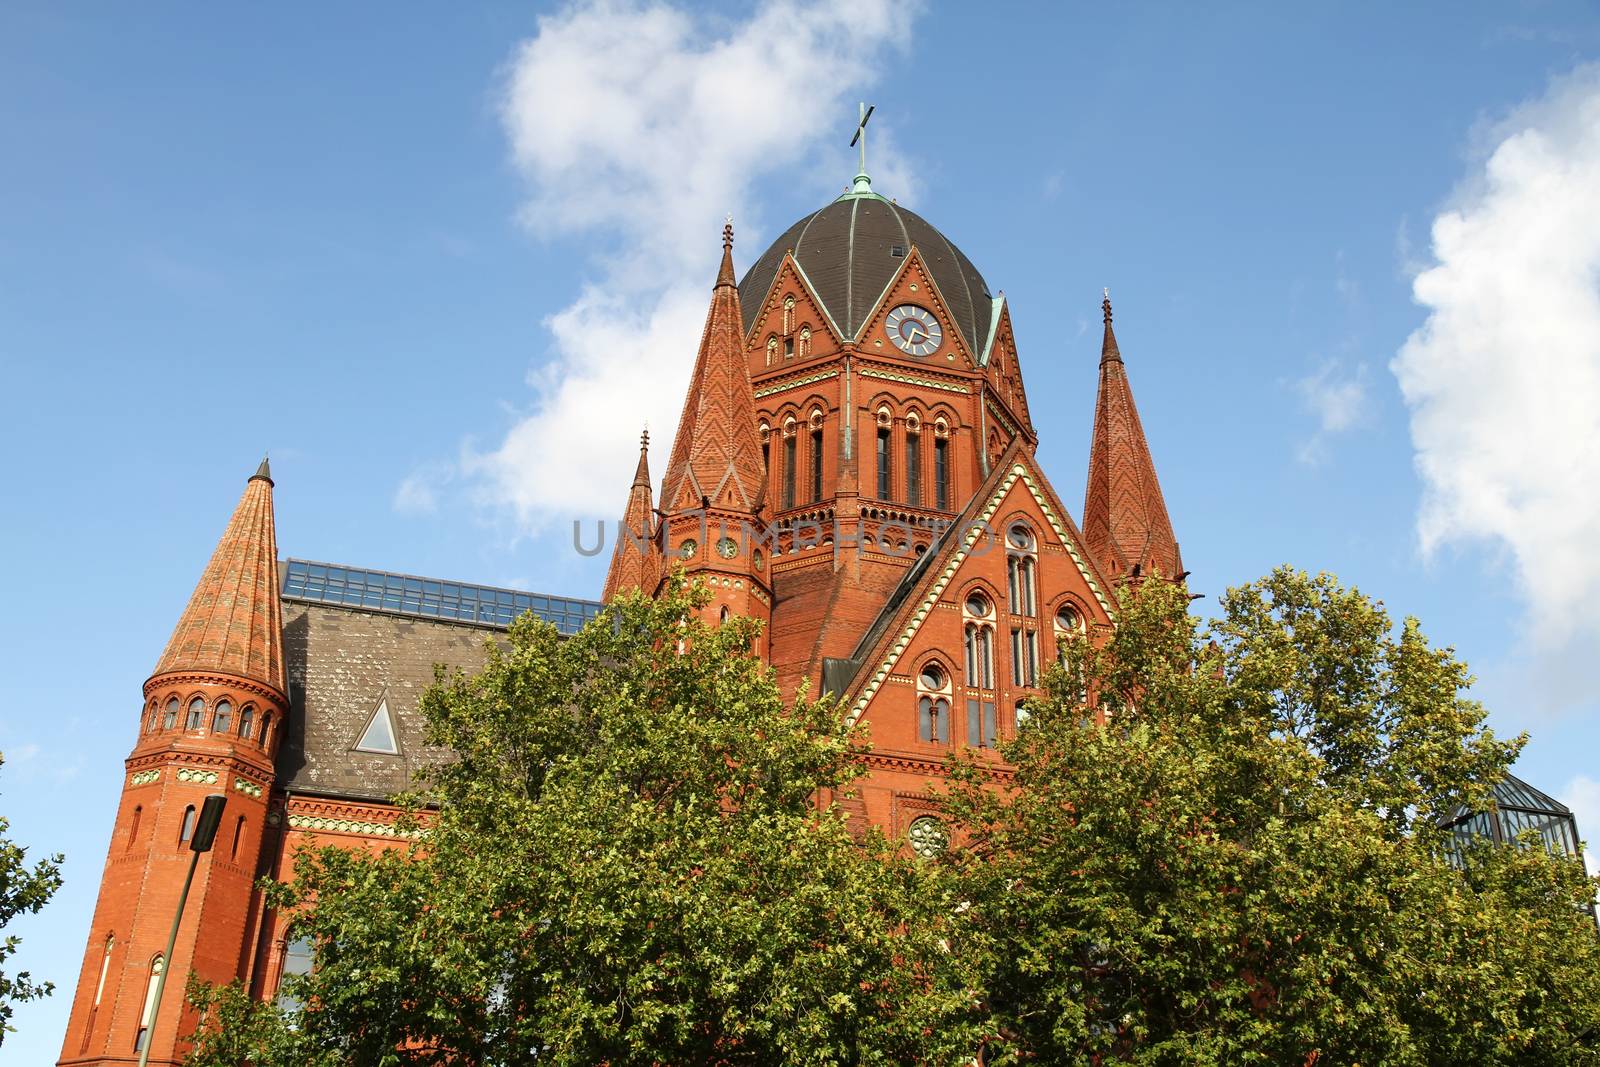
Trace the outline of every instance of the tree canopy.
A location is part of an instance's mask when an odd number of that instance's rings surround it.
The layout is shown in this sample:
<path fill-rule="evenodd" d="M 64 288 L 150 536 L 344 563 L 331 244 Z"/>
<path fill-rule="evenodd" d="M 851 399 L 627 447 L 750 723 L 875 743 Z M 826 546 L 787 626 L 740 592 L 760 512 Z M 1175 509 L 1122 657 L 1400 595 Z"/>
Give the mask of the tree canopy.
<path fill-rule="evenodd" d="M 16 844 L 6 836 L 9 828 L 8 820 L 0 816 L 0 930 L 4 930 L 17 915 L 38 913 L 61 885 L 60 864 L 63 858 L 59 854 L 38 861 L 30 867 L 26 861 L 27 848 Z M 10 976 L 0 969 L 0 1045 L 12 1028 L 9 1022 L 15 1004 L 49 995 L 53 990 L 52 982 L 35 982 L 27 971 Z M 7 935 L 0 942 L 0 966 L 13 955 L 21 941 L 16 935 Z M 0 768 L 5 758 L 0 753 Z"/>
<path fill-rule="evenodd" d="M 956 904 L 940 874 L 871 833 L 854 837 L 841 814 L 815 804 L 819 791 L 843 788 L 860 772 L 860 739 L 832 702 L 782 701 L 770 671 L 746 653 L 757 630 L 747 619 L 711 629 L 697 620 L 705 592 L 675 587 L 660 599 L 621 600 L 574 638 L 525 615 L 475 676 L 445 676 L 421 701 L 431 741 L 458 754 L 425 782 L 425 834 L 409 847 L 375 854 L 329 847 L 300 855 L 294 885 L 273 889 L 272 904 L 293 911 L 296 931 L 316 941 L 316 970 L 286 987 L 302 1005 L 289 1021 L 276 1008 L 252 1006 L 239 990 L 193 990 L 210 1011 L 191 1062 L 202 1064 L 851 1063 L 955 1062 L 978 1043 L 972 970 L 946 951 Z"/>
<path fill-rule="evenodd" d="M 831 701 L 783 700 L 770 671 L 748 654 L 754 624 L 696 622 L 705 592 L 674 585 L 660 600 L 622 599 L 572 639 L 529 617 L 517 621 L 477 675 L 443 674 L 422 701 L 431 741 L 455 751 L 410 800 L 417 838 L 385 852 L 316 848 L 298 856 L 294 884 L 269 888 L 270 898 L 316 946 L 316 969 L 286 982 L 287 1005 L 257 1004 L 240 987 L 190 987 L 204 1014 L 191 1064 L 812 1063 L 1014 1063 L 1276 1064 L 1595 1063 L 1600 1017 L 1600 941 L 1589 905 L 1597 888 L 1577 863 L 1529 848 L 1455 844 L 1435 823 L 1458 804 L 1480 807 L 1524 742 L 1491 734 L 1463 663 L 1334 578 L 1284 569 L 1222 597 L 1220 618 L 1202 626 L 1179 585 L 1153 579 L 1124 588 L 1116 627 L 1069 641 L 997 768 L 980 753 L 957 752 L 950 780 L 937 790 L 952 844 L 932 862 L 847 820 L 824 801 L 850 789 L 866 743 Z"/>
<path fill-rule="evenodd" d="M 1016 776 L 996 791 L 980 764 L 966 760 L 947 806 L 967 838 L 945 861 L 970 898 L 968 937 L 985 960 L 990 1062 L 1241 1064 L 1593 1063 L 1600 1045 L 1600 944 L 1589 904 L 1597 888 L 1576 863 L 1536 848 L 1454 847 L 1435 822 L 1459 804 L 1481 807 L 1525 739 L 1500 740 L 1484 727 L 1484 710 L 1464 695 L 1471 677 L 1450 650 L 1431 647 L 1412 618 L 1395 630 L 1383 607 L 1331 578 L 1284 569 L 1223 596 L 1221 616 L 1204 629 L 1188 612 L 1185 590 L 1156 580 L 1125 590 L 1116 628 L 1096 638 L 1069 641 L 1019 736 L 1000 747 Z"/>

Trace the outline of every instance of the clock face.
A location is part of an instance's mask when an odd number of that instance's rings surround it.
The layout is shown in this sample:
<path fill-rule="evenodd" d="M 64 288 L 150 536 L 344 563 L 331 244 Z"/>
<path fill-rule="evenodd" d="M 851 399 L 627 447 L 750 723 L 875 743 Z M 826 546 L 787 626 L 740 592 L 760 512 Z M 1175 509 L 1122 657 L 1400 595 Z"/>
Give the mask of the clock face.
<path fill-rule="evenodd" d="M 893 343 L 902 350 L 911 355 L 921 357 L 929 355 L 937 351 L 942 341 L 942 331 L 938 322 L 928 310 L 914 304 L 904 304 L 891 310 L 885 319 L 885 329 Z"/>

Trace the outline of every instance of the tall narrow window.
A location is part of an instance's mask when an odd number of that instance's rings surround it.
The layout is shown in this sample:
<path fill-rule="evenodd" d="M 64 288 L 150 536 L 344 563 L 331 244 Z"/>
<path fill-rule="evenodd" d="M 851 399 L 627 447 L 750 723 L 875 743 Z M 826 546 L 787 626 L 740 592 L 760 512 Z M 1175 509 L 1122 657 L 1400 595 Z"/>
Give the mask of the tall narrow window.
<path fill-rule="evenodd" d="M 192 804 L 184 810 L 180 831 L 180 843 L 185 843 L 190 841 L 193 835 L 196 819 L 196 808 Z"/>
<path fill-rule="evenodd" d="M 890 430 L 885 427 L 880 427 L 877 432 L 877 495 L 880 500 L 890 500 Z"/>
<path fill-rule="evenodd" d="M 260 732 L 259 740 L 262 745 L 266 746 L 271 735 L 272 715 L 269 713 L 263 716 Z"/>
<path fill-rule="evenodd" d="M 1036 556 L 1036 542 L 1032 531 L 1025 525 L 1019 523 L 1008 530 L 1006 540 L 1007 552 L 1008 595 L 1010 611 L 1014 614 L 1034 615 L 1036 611 L 1035 582 Z"/>
<path fill-rule="evenodd" d="M 969 696 L 967 700 L 967 721 L 968 744 L 974 747 L 993 747 L 996 739 L 996 712 L 994 702 Z"/>
<path fill-rule="evenodd" d="M 821 501 L 823 494 L 823 435 L 821 427 L 814 427 L 810 435 L 811 498 L 813 502 Z"/>
<path fill-rule="evenodd" d="M 143 1051 L 147 1042 L 150 1028 L 153 1024 L 156 1005 L 158 980 L 164 969 L 165 962 L 163 957 L 157 956 L 152 963 L 147 982 L 147 991 L 134 1046 L 134 1052 Z"/>
<path fill-rule="evenodd" d="M 308 935 L 301 935 L 288 942 L 285 947 L 282 967 L 279 980 L 279 993 L 276 1005 L 282 1010 L 289 1012 L 297 1011 L 302 1006 L 302 1001 L 290 991 L 283 991 L 284 980 L 296 976 L 310 974 L 313 968 L 314 954 L 314 943 Z"/>
<path fill-rule="evenodd" d="M 796 491 L 796 450 L 797 438 L 793 432 L 788 432 L 784 439 L 784 461 L 783 506 L 786 510 L 795 507 Z"/>
<path fill-rule="evenodd" d="M 130 849 L 136 844 L 142 819 L 142 805 L 136 805 L 131 816 L 129 834 L 127 842 L 127 848 Z"/>
<path fill-rule="evenodd" d="M 239 733 L 241 737 L 248 739 L 252 739 L 252 730 L 254 722 L 254 708 L 247 705 L 242 712 L 241 717 Z"/>
<path fill-rule="evenodd" d="M 1012 628 L 1011 636 L 1012 684 L 1018 686 L 1025 685 L 1023 641 L 1023 634 L 1020 629 Z"/>
<path fill-rule="evenodd" d="M 232 710 L 231 705 L 227 700 L 222 700 L 217 704 L 213 719 L 213 733 L 231 733 L 232 721 Z"/>
<path fill-rule="evenodd" d="M 919 671 L 917 683 L 918 693 L 917 703 L 918 739 L 925 742 L 948 743 L 950 738 L 950 675 L 939 662 L 929 662 Z"/>
<path fill-rule="evenodd" d="M 908 429 L 905 449 L 906 457 L 907 503 L 913 506 L 922 507 L 922 499 L 920 441 L 920 434 Z"/>
<path fill-rule="evenodd" d="M 245 816 L 241 815 L 237 819 L 230 852 L 230 861 L 237 861 L 240 847 L 245 830 L 246 822 Z"/>
<path fill-rule="evenodd" d="M 948 439 L 944 437 L 936 437 L 934 444 L 936 508 L 941 511 L 950 511 L 949 500 Z"/>
<path fill-rule="evenodd" d="M 153 732 L 158 729 L 160 721 L 160 709 L 157 703 L 153 702 L 150 706 L 150 715 L 148 725 L 149 731 Z"/>
<path fill-rule="evenodd" d="M 179 702 L 176 698 L 172 698 L 167 704 L 163 721 L 163 729 L 170 730 L 175 728 L 180 708 Z"/>
<path fill-rule="evenodd" d="M 93 1033 L 96 1016 L 103 996 L 104 989 L 108 975 L 111 956 L 115 943 L 115 937 L 108 935 L 104 947 L 102 963 L 89 1017 L 85 1024 L 80 1044 L 80 1054 L 86 1051 Z"/>
<path fill-rule="evenodd" d="M 1039 683 L 1039 666 L 1038 635 L 1036 630 L 1028 629 L 1025 635 L 1025 653 L 1026 657 L 1025 684 L 1030 687 L 1036 687 Z"/>
<path fill-rule="evenodd" d="M 193 730 L 200 729 L 203 724 L 204 702 L 202 698 L 196 697 L 190 702 L 186 720 L 185 729 Z"/>
<path fill-rule="evenodd" d="M 966 685 L 971 688 L 988 690 L 993 688 L 993 609 L 987 597 L 977 591 L 968 595 L 964 603 L 966 665 L 967 669 Z"/>

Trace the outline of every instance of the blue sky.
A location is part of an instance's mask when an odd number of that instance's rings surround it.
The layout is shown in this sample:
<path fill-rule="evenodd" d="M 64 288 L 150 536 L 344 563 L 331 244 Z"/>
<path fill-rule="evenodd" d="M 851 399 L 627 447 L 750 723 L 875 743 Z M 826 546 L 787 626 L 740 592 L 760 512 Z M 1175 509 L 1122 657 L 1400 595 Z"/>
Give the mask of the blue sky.
<path fill-rule="evenodd" d="M 0 807 L 20 842 L 67 853 L 67 886 L 42 916 L 19 922 L 20 965 L 59 983 L 54 999 L 19 1010 L 6 1050 L 17 1063 L 55 1059 L 84 943 L 141 688 L 251 470 L 271 451 L 283 554 L 584 596 L 597 595 L 605 563 L 572 552 L 570 520 L 620 509 L 642 420 L 669 439 L 710 289 L 723 214 L 734 213 L 741 269 L 788 223 L 843 188 L 857 99 L 872 100 L 875 184 L 939 225 L 1009 297 L 1044 463 L 1067 502 L 1081 500 L 1092 409 L 1101 286 L 1111 287 L 1118 331 L 1193 586 L 1212 595 L 1285 561 L 1355 582 L 1473 663 L 1497 730 L 1533 732 L 1518 772 L 1587 808 L 1586 833 L 1600 834 L 1600 697 L 1585 674 L 1600 648 L 1600 311 L 1600 145 L 1600 13 L 1583 3 L 1385 5 L 806 5 L 770 2 L 692 14 L 664 6 L 483 4 L 406 19 L 381 4 L 258 8 L 9 4 L 0 15 L 0 364 L 7 382 L 0 547 L 11 608 L 0 617 Z"/>

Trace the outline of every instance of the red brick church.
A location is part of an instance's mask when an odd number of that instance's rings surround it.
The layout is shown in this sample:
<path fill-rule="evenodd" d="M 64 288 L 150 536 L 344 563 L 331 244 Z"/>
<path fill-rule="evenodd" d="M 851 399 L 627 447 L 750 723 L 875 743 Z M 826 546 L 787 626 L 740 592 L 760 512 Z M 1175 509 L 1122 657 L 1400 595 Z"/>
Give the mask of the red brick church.
<path fill-rule="evenodd" d="M 253 476 L 144 690 L 104 873 L 59 1063 L 88 1064 L 180 1062 L 195 1021 L 181 994 L 189 972 L 218 983 L 243 978 L 260 998 L 272 998 L 284 973 L 310 966 L 310 950 L 260 898 L 258 878 L 291 878 L 294 850 L 308 841 L 374 848 L 396 839 L 391 797 L 442 752 L 426 747 L 416 703 L 437 662 L 471 669 L 482 662 L 483 638 L 529 610 L 572 633 L 621 590 L 655 591 L 676 565 L 714 590 L 707 620 L 749 614 L 765 626 L 758 650 L 786 689 L 834 693 L 871 731 L 870 772 L 843 804 L 920 852 L 939 847 L 944 834 L 925 790 L 955 746 L 989 747 L 1013 730 L 1061 634 L 1109 622 L 1117 581 L 1183 571 L 1106 302 L 1082 525 L 1070 515 L 1035 458 L 1039 432 L 1032 420 L 1009 308 L 957 246 L 921 217 L 876 193 L 863 173 L 847 193 L 788 228 L 736 282 L 730 226 L 667 471 L 656 491 L 642 450 L 601 601 L 580 600 L 278 557 L 271 477 L 265 461 Z M 171 960 L 164 955 L 198 813 L 209 793 L 228 797 L 213 849 L 201 857 Z M 156 1008 L 156 979 L 172 975 Z"/>

